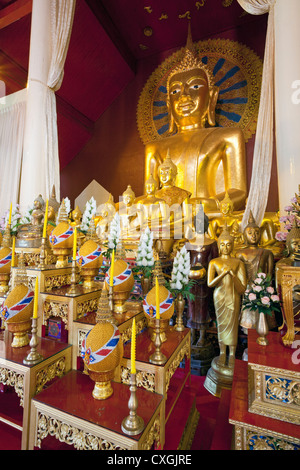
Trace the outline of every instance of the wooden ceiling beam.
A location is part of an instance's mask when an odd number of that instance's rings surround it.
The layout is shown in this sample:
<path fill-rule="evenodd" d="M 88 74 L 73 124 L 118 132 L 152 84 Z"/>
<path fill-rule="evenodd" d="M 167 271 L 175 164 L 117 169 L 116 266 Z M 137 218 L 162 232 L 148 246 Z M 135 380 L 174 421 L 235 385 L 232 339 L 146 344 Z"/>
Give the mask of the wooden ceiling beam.
<path fill-rule="evenodd" d="M 0 10 L 0 29 L 2 29 L 17 21 L 32 12 L 32 0 L 16 0 L 15 2 Z"/>
<path fill-rule="evenodd" d="M 130 68 L 135 74 L 136 71 L 136 59 L 126 45 L 126 43 L 120 35 L 102 3 L 100 0 L 84 0 L 88 6 L 115 46 L 123 58 Z"/>

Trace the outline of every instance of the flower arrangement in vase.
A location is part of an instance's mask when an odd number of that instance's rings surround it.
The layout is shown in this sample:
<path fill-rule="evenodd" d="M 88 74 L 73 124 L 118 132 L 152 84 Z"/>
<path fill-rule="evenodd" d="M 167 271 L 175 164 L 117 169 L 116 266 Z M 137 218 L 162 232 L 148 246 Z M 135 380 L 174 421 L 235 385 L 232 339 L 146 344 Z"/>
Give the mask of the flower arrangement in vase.
<path fill-rule="evenodd" d="M 279 241 L 285 241 L 288 233 L 292 228 L 294 226 L 300 226 L 300 184 L 299 187 L 299 194 L 295 194 L 295 196 L 291 198 L 289 206 L 284 207 L 285 212 L 286 210 L 287 215 L 281 216 L 279 220 L 284 226 L 284 231 L 278 231 L 274 237 Z"/>
<path fill-rule="evenodd" d="M 281 311 L 280 304 L 280 299 L 271 285 L 271 276 L 265 274 L 265 273 L 259 272 L 249 288 L 245 292 L 243 302 L 243 306 L 247 308 L 258 312 L 258 316 L 256 328 L 258 335 L 257 342 L 262 345 L 267 345 L 268 343 L 266 337 L 268 333 L 268 324 L 265 316 L 266 314 L 271 315 L 273 311 Z"/>
<path fill-rule="evenodd" d="M 185 304 L 185 299 L 188 298 L 191 300 L 194 300 L 194 295 L 190 291 L 191 287 L 194 285 L 195 281 L 189 278 L 190 266 L 190 255 L 184 245 L 176 254 L 173 262 L 173 266 L 171 276 L 171 280 L 167 283 L 167 287 L 170 291 L 175 299 L 175 306 L 177 315 L 175 329 L 177 331 L 184 331 L 184 326 L 182 318 L 183 313 Z"/>
<path fill-rule="evenodd" d="M 135 272 L 140 273 L 141 277 L 141 283 L 144 296 L 148 292 L 150 285 L 152 273 L 155 261 L 153 251 L 153 234 L 148 226 L 142 233 L 140 239 L 137 251 Z"/>

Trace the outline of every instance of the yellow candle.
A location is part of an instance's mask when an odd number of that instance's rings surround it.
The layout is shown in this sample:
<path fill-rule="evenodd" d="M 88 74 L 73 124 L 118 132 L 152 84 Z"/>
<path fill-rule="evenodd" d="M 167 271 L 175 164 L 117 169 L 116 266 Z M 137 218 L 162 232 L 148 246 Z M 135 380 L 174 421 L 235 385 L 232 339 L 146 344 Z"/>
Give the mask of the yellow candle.
<path fill-rule="evenodd" d="M 114 262 L 115 256 L 115 252 L 113 249 L 112 256 L 110 271 L 110 285 L 112 288 L 113 284 L 114 270 Z"/>
<path fill-rule="evenodd" d="M 11 268 L 12 267 L 14 267 L 15 253 L 15 237 L 13 237 L 12 252 Z"/>
<path fill-rule="evenodd" d="M 46 204 L 46 208 L 45 212 L 44 221 L 43 234 L 43 238 L 46 238 L 47 232 L 48 216 L 48 205 L 49 201 L 47 200 Z"/>
<path fill-rule="evenodd" d="M 160 319 L 160 310 L 159 293 L 159 288 L 158 279 L 156 276 L 156 318 L 159 319 Z"/>
<path fill-rule="evenodd" d="M 33 314 L 33 318 L 37 318 L 38 299 L 38 277 L 36 277 L 35 289 L 34 296 L 34 301 Z"/>
<path fill-rule="evenodd" d="M 10 206 L 9 219 L 8 224 L 11 225 L 12 211 L 12 202 Z"/>
<path fill-rule="evenodd" d="M 135 318 L 133 319 L 132 328 L 131 349 L 131 373 L 134 374 L 136 373 L 135 361 L 136 349 L 136 327 Z"/>
<path fill-rule="evenodd" d="M 74 232 L 73 249 L 73 260 L 76 260 L 77 244 L 77 229 L 76 226 Z"/>

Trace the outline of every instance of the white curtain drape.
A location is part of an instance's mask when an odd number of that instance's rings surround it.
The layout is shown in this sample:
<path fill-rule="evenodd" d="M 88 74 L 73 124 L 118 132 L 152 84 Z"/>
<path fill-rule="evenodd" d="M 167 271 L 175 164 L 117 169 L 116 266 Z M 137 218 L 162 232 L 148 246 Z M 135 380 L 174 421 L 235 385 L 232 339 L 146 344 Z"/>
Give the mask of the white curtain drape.
<path fill-rule="evenodd" d="M 76 0 L 51 0 L 51 39 L 52 45 L 51 60 L 47 84 L 48 90 L 46 100 L 45 127 L 46 142 L 45 163 L 47 169 L 46 174 L 46 187 L 47 197 L 51 194 L 53 185 L 55 185 L 56 195 L 60 201 L 60 171 L 58 145 L 57 116 L 56 111 L 56 98 L 55 93 L 61 86 L 64 74 L 64 67 L 69 45 L 72 30 Z"/>
<path fill-rule="evenodd" d="M 10 204 L 14 204 L 18 203 L 22 155 L 26 109 L 27 91 L 28 90 L 24 89 L 0 99 L 0 161 L 1 175 L 0 198 L 0 218 L 10 208 Z"/>
<path fill-rule="evenodd" d="M 273 151 L 274 127 L 274 50 L 275 46 L 274 27 L 274 6 L 277 0 L 237 0 L 241 7 L 250 14 L 257 15 L 268 13 L 268 23 L 265 47 L 260 102 L 253 157 L 253 163 L 251 181 L 247 204 L 242 222 L 242 229 L 247 225 L 251 210 L 258 225 L 260 225 L 263 219 L 268 199 L 272 162 Z"/>

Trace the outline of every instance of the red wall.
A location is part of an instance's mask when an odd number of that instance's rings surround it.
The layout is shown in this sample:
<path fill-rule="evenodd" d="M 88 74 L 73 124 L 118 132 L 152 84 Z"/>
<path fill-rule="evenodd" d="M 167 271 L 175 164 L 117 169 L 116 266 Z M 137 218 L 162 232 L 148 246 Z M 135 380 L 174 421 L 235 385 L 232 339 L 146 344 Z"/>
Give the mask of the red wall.
<path fill-rule="evenodd" d="M 158 56 L 152 56 L 138 63 L 136 76 L 96 123 L 94 133 L 87 145 L 80 152 L 61 172 L 61 197 L 69 197 L 72 205 L 75 199 L 93 179 L 97 181 L 113 195 L 116 202 L 129 183 L 137 196 L 143 194 L 144 162 L 144 146 L 140 138 L 137 127 L 136 114 L 139 97 L 146 82 L 151 74 L 174 50 L 170 50 Z M 253 17 L 253 21 L 243 27 L 220 33 L 214 37 L 230 39 L 244 44 L 250 48 L 263 59 L 266 29 L 266 15 L 259 17 Z M 274 156 L 268 206 L 267 210 L 274 211 L 278 210 L 278 198 L 276 160 Z M 250 186 L 253 151 L 255 138 L 251 137 L 247 144 L 248 185 Z"/>

